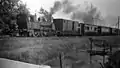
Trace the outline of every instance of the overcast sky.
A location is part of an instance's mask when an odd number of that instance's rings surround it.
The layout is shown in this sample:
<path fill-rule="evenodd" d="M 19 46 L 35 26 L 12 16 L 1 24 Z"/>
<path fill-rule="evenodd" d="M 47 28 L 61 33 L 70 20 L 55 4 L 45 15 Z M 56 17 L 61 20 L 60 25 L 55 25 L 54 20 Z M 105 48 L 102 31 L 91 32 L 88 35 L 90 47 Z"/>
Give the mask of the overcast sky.
<path fill-rule="evenodd" d="M 92 2 L 95 6 L 99 8 L 102 13 L 107 14 L 108 14 L 116 16 L 120 15 L 120 0 L 72 0 L 73 2 L 78 3 L 82 3 L 84 1 Z M 37 10 L 41 7 L 46 8 L 44 9 L 49 10 L 50 7 L 54 5 L 53 4 L 55 0 L 23 0 L 21 1 L 27 2 L 29 8 L 33 11 Z"/>
<path fill-rule="evenodd" d="M 93 2 L 91 3 L 99 9 L 97 10 L 100 10 L 103 16 L 110 19 L 108 20 L 110 21 L 108 22 L 112 22 L 110 20 L 112 20 L 114 22 L 116 19 L 115 18 L 120 15 L 120 0 L 70 0 L 77 4 L 78 2 L 80 4 L 84 2 L 84 1 Z M 26 2 L 28 6 L 31 10 L 32 13 L 35 12 L 36 9 L 37 11 L 41 8 L 39 7 L 42 7 L 47 10 L 49 11 L 49 8 L 52 7 L 55 0 L 22 0 L 22 1 Z M 111 19 L 109 18 L 113 18 Z"/>
<path fill-rule="evenodd" d="M 100 11 L 108 15 L 111 15 L 116 16 L 120 15 L 120 0 L 91 0 L 93 4 L 95 4 L 99 9 L 100 7 Z"/>

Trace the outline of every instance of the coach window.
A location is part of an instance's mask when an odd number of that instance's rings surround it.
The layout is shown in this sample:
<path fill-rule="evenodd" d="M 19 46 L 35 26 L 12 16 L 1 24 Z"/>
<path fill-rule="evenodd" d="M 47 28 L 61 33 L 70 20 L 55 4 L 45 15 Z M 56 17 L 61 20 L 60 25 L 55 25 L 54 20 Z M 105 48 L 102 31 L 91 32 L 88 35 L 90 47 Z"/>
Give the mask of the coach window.
<path fill-rule="evenodd" d="M 115 28 L 114 32 L 118 32 L 117 28 L 116 30 Z"/>
<path fill-rule="evenodd" d="M 89 27 L 86 27 L 87 30 L 89 30 Z"/>
<path fill-rule="evenodd" d="M 92 31 L 92 26 L 91 29 Z"/>
<path fill-rule="evenodd" d="M 98 28 L 94 28 L 95 32 L 97 29 Z"/>

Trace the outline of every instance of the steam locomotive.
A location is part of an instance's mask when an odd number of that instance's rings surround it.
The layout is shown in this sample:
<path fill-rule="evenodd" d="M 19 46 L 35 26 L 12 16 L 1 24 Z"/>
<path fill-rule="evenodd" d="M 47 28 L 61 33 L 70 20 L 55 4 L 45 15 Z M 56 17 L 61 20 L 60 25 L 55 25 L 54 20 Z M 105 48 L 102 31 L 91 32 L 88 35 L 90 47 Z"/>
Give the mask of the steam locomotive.
<path fill-rule="evenodd" d="M 9 35 L 12 36 L 17 36 L 30 37 L 28 36 L 33 37 L 33 36 L 36 37 L 43 36 L 47 36 L 49 33 L 49 35 L 53 34 L 52 31 L 53 33 L 53 28 L 54 26 L 52 22 L 47 22 L 43 21 L 45 22 L 36 21 L 34 18 L 34 16 L 30 15 L 30 16 L 23 14 L 19 14 L 17 17 L 17 21 L 16 21 L 17 27 L 16 29 L 15 27 L 10 29 Z M 12 24 L 14 25 L 11 27 L 15 26 L 16 26 L 16 25 Z"/>
<path fill-rule="evenodd" d="M 10 29 L 10 31 L 8 32 L 10 36 L 33 36 L 37 37 L 42 36 L 56 36 L 54 35 L 61 36 L 86 36 L 90 35 L 88 36 L 94 35 L 92 36 L 109 35 L 118 35 L 120 31 L 120 29 L 114 28 L 103 26 L 94 25 L 81 23 L 77 21 L 68 20 L 64 19 L 53 19 L 53 22 L 40 21 L 36 21 L 34 20 L 34 16 L 28 16 L 24 14 L 19 14 L 17 17 L 17 21 L 16 21 L 17 23 L 13 25 L 16 26 L 16 27 Z"/>

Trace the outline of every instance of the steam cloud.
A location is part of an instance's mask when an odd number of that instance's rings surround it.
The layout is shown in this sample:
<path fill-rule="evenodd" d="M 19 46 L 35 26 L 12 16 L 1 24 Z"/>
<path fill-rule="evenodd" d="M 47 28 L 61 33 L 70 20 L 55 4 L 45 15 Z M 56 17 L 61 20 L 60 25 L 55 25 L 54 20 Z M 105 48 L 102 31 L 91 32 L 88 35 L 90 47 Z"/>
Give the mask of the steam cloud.
<path fill-rule="evenodd" d="M 53 15 L 54 14 L 62 8 L 62 5 L 60 1 L 57 1 L 53 4 L 55 5 L 51 8 L 50 12 L 51 11 L 50 13 Z"/>
<path fill-rule="evenodd" d="M 57 13 L 55 12 L 62 11 L 62 13 L 64 13 L 66 15 L 70 15 L 70 19 L 80 21 L 82 20 L 84 23 L 90 24 L 94 24 L 94 19 L 97 20 L 101 19 L 100 18 L 100 12 L 97 10 L 98 9 L 91 4 L 87 4 L 89 3 L 85 4 L 85 2 L 83 7 L 81 4 L 78 4 L 76 5 L 69 0 L 63 0 L 61 1 L 57 1 L 55 2 L 53 7 L 51 9 L 51 14 L 53 15 Z"/>

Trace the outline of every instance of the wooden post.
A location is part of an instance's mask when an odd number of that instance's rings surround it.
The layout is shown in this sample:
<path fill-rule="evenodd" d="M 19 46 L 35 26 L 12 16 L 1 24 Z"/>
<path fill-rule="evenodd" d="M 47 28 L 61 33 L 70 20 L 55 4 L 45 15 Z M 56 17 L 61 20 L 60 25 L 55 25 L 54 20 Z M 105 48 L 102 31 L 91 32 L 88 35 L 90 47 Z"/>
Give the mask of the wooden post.
<path fill-rule="evenodd" d="M 104 55 L 105 51 L 105 46 L 104 41 L 102 42 L 103 48 L 103 66 L 105 62 L 105 53 Z"/>
<path fill-rule="evenodd" d="M 103 66 L 105 62 L 105 55 L 103 55 Z"/>
<path fill-rule="evenodd" d="M 110 56 L 112 53 L 112 46 L 110 44 Z"/>
<path fill-rule="evenodd" d="M 62 68 L 62 57 L 61 53 L 59 53 L 59 57 L 60 63 L 60 68 Z"/>
<path fill-rule="evenodd" d="M 104 68 L 104 67 L 101 62 L 99 64 L 102 66 L 99 68 Z"/>
<path fill-rule="evenodd" d="M 91 56 L 92 50 L 92 41 L 93 43 L 92 38 L 89 38 L 90 42 L 90 64 L 92 64 L 92 54 Z"/>

